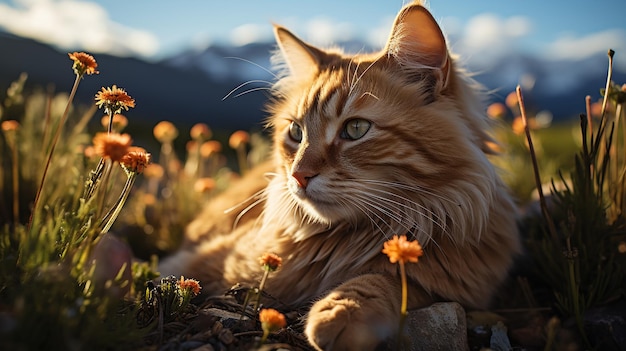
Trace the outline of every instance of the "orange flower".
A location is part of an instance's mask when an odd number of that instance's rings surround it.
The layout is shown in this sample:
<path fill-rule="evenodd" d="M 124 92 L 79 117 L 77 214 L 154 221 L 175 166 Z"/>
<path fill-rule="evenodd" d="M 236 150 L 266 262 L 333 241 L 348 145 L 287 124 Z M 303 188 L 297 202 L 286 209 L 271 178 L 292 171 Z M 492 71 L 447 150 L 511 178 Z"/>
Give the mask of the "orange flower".
<path fill-rule="evenodd" d="M 7 121 L 3 121 L 0 126 L 1 130 L 5 132 L 14 131 L 18 130 L 20 126 L 20 124 L 18 121 L 14 120 L 5 120 Z"/>
<path fill-rule="evenodd" d="M 144 151 L 138 150 L 133 150 L 125 154 L 120 161 L 120 162 L 125 169 L 131 172 L 142 173 L 149 163 L 150 165 L 151 154 Z"/>
<path fill-rule="evenodd" d="M 203 143 L 200 148 L 200 153 L 202 157 L 207 158 L 216 153 L 220 152 L 222 148 L 221 144 L 218 141 L 212 140 Z"/>
<path fill-rule="evenodd" d="M 194 186 L 194 190 L 199 193 L 202 193 L 209 192 L 214 189 L 216 184 L 214 179 L 206 177 L 207 178 L 200 178 L 195 181 Z"/>
<path fill-rule="evenodd" d="M 85 75 L 97 74 L 99 73 L 96 69 L 98 65 L 94 57 L 90 55 L 83 52 L 76 52 L 72 53 L 68 53 L 69 58 L 74 61 L 73 65 L 73 69 L 76 75 L 81 77 Z"/>
<path fill-rule="evenodd" d="M 487 115 L 493 119 L 500 119 L 507 115 L 507 110 L 505 105 L 501 103 L 493 103 L 488 107 L 487 111 Z"/>
<path fill-rule="evenodd" d="M 229 140 L 229 144 L 231 148 L 236 149 L 247 143 L 249 140 L 249 134 L 242 130 L 240 130 L 235 132 L 230 136 Z"/>
<path fill-rule="evenodd" d="M 195 140 L 207 140 L 211 138 L 212 134 L 212 132 L 210 128 L 206 124 L 202 123 L 197 123 L 191 128 L 190 133 L 191 138 Z"/>
<path fill-rule="evenodd" d="M 196 296 L 200 293 L 201 287 L 198 280 L 192 279 L 185 279 L 184 276 L 181 276 L 180 281 L 179 279 L 178 284 L 181 290 L 185 290 L 192 293 L 195 297 Z"/>
<path fill-rule="evenodd" d="M 405 235 L 400 236 L 394 235 L 393 238 L 384 243 L 384 247 L 382 251 L 384 253 L 388 256 L 391 263 L 402 262 L 402 263 L 409 262 L 418 262 L 418 258 L 424 254 L 421 246 L 417 240 L 413 241 L 408 241 Z"/>
<path fill-rule="evenodd" d="M 281 313 L 274 309 L 269 308 L 267 309 L 262 309 L 259 313 L 259 319 L 262 324 L 263 330 L 267 333 L 273 332 L 285 327 L 286 325 L 286 321 L 285 316 Z"/>
<path fill-rule="evenodd" d="M 506 107 L 507 105 L 510 109 L 514 109 L 518 107 L 519 103 L 516 91 L 512 91 L 514 92 L 509 93 L 506 98 L 505 101 Z"/>
<path fill-rule="evenodd" d="M 114 114 L 111 122 L 112 124 L 112 130 L 115 131 L 119 132 L 123 130 L 128 124 L 128 120 L 124 115 L 120 114 Z M 101 118 L 101 123 L 104 128 L 108 128 L 110 120 L 110 116 L 106 115 Z"/>
<path fill-rule="evenodd" d="M 173 141 L 178 135 L 178 131 L 176 127 L 172 123 L 168 121 L 160 121 L 153 129 L 153 134 L 158 141 L 162 143 L 169 143 Z"/>
<path fill-rule="evenodd" d="M 132 141 L 132 140 L 128 134 L 108 133 L 96 133 L 93 139 L 93 142 L 95 153 L 104 158 L 109 158 L 114 161 L 121 161 L 123 157 L 127 154 Z"/>
<path fill-rule="evenodd" d="M 154 163 L 148 165 L 144 171 L 144 176 L 150 178 L 161 179 L 164 175 L 164 170 L 162 166 L 158 164 Z"/>
<path fill-rule="evenodd" d="M 135 100 L 128 95 L 124 89 L 118 88 L 115 84 L 110 88 L 106 88 L 102 87 L 101 91 L 98 92 L 95 97 L 96 105 L 100 108 L 104 107 L 105 113 L 111 113 L 115 114 L 120 113 L 122 109 L 128 110 L 130 108 L 135 108 Z"/>
<path fill-rule="evenodd" d="M 271 253 L 264 253 L 259 259 L 260 264 L 264 267 L 265 270 L 270 271 L 274 271 L 278 269 L 282 264 L 282 258 L 279 256 L 275 254 Z"/>

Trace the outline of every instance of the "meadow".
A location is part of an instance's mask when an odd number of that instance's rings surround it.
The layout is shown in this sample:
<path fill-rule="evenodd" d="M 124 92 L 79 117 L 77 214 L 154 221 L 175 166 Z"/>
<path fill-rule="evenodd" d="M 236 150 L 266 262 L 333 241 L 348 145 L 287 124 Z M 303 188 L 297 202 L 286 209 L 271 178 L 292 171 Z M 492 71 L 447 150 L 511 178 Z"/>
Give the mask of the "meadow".
<path fill-rule="evenodd" d="M 258 270 L 266 272 L 258 286 L 236 286 L 226 297 L 199 297 L 203 285 L 192 277 L 159 277 L 157 260 L 178 248 L 186 225 L 206 203 L 270 154 L 270 142 L 265 134 L 239 130 L 215 135 L 208 124 L 200 123 L 185 131 L 168 121 L 156 122 L 152 129 L 138 139 L 153 138 L 158 149 L 149 150 L 133 144 L 134 137 L 123 131 L 132 122 L 135 103 L 154 103 L 132 99 L 132 87 L 105 87 L 95 92 L 93 105 L 75 105 L 74 98 L 82 80 L 99 73 L 95 57 L 85 53 L 69 53 L 68 67 L 55 68 L 75 73 L 74 85 L 59 93 L 26 89 L 26 73 L 0 93 L 0 348 L 8 350 L 54 350 L 105 349 L 180 350 L 204 347 L 203 350 L 283 349 L 308 350 L 301 333 L 300 311 L 273 312 L 263 308 L 263 284 L 280 265 L 280 258 L 262 257 Z M 493 149 L 502 155 L 494 160 L 519 200 L 520 220 L 526 252 L 490 311 L 467 311 L 471 350 L 489 347 L 489 328 L 501 320 L 508 326 L 511 343 L 516 350 L 621 350 L 626 336 L 624 324 L 598 329 L 589 316 L 600 311 L 624 311 L 626 278 L 626 126 L 623 109 L 626 102 L 626 86 L 611 81 L 613 51 L 609 53 L 607 83 L 598 102 L 580 96 L 586 107 L 579 119 L 553 124 L 525 109 L 522 89 L 511 93 L 504 103 L 489 105 L 488 113 L 495 125 Z M 233 315 L 225 325 L 216 315 Z"/>

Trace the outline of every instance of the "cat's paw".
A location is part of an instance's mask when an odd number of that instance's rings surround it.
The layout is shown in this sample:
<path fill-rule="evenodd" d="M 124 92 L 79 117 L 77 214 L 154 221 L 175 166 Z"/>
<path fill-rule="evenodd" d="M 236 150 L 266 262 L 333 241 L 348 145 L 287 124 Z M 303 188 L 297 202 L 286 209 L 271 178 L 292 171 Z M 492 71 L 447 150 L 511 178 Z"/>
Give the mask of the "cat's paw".
<path fill-rule="evenodd" d="M 305 333 L 310 343 L 318 350 L 373 350 L 394 332 L 394 323 L 391 319 L 388 312 L 377 299 L 366 298 L 358 294 L 347 294 L 335 291 L 313 305 L 309 313 L 305 329 Z"/>

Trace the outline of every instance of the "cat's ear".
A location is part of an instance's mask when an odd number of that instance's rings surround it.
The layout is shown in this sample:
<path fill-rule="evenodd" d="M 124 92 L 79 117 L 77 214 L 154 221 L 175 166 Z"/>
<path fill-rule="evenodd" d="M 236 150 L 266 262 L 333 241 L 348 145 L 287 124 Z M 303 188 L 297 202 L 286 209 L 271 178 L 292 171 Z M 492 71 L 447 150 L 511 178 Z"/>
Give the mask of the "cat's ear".
<path fill-rule="evenodd" d="M 399 64 L 410 69 L 411 67 L 422 68 L 426 67 L 440 70 L 442 82 L 442 88 L 446 86 L 450 67 L 447 46 L 444 36 L 440 28 L 431 14 L 428 10 L 419 4 L 414 4 L 408 6 L 401 10 L 396 19 L 392 31 L 384 52 L 389 56 L 395 58 Z"/>
<path fill-rule="evenodd" d="M 307 77 L 315 74 L 318 70 L 322 59 L 323 53 L 318 49 L 302 41 L 289 31 L 283 27 L 274 24 L 274 32 L 278 46 L 291 75 L 299 77 Z"/>

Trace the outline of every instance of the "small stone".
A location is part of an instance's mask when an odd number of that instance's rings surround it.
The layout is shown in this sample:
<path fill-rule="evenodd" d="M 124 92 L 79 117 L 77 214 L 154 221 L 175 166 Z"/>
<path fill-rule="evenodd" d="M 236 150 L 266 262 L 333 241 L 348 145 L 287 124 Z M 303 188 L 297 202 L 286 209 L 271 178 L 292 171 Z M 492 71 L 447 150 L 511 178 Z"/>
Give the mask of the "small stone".
<path fill-rule="evenodd" d="M 492 333 L 490 342 L 490 346 L 491 350 L 496 351 L 508 351 L 513 350 L 509 340 L 507 333 L 507 329 L 501 321 L 498 321 L 491 329 Z"/>
<path fill-rule="evenodd" d="M 234 337 L 232 333 L 229 329 L 222 329 L 220 332 L 218 337 L 220 341 L 226 345 L 229 345 L 233 343 L 235 338 Z"/>
<path fill-rule="evenodd" d="M 405 330 L 404 334 L 408 340 L 405 350 L 414 351 L 454 350 L 457 351 L 469 350 L 467 339 L 466 321 L 465 312 L 461 305 L 454 302 L 449 303 L 436 303 L 428 307 L 408 312 L 405 322 Z"/>
<path fill-rule="evenodd" d="M 213 326 L 211 331 L 212 335 L 219 335 L 219 333 L 223 330 L 223 326 L 221 322 L 217 321 L 216 321 Z"/>
<path fill-rule="evenodd" d="M 214 347 L 213 346 L 209 344 L 206 344 L 192 350 L 193 351 L 214 351 Z"/>

